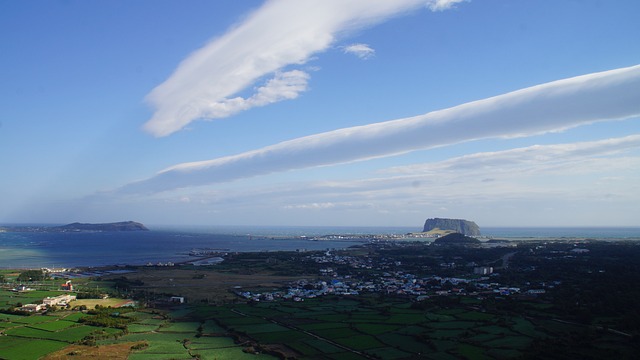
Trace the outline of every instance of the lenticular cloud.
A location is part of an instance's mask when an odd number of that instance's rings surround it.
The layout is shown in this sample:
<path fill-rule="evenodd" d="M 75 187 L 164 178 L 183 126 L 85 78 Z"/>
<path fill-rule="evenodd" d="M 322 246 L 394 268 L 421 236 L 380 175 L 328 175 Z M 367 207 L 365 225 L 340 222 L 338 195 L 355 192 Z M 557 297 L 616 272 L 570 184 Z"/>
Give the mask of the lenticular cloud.
<path fill-rule="evenodd" d="M 565 129 L 594 122 L 628 118 L 640 115 L 640 64 L 632 67 L 618 69 L 560 80 L 457 106 L 417 116 L 362 126 L 340 129 L 283 142 L 257 150 L 206 161 L 179 164 L 169 168 L 146 180 L 126 185 L 121 191 L 134 193 L 154 192 L 215 183 L 287 170 L 344 163 L 394 155 L 412 151 L 485 138 L 513 137 L 526 136 Z"/>
<path fill-rule="evenodd" d="M 313 55 L 329 49 L 339 35 L 349 31 L 380 23 L 393 16 L 422 7 L 435 11 L 445 10 L 464 0 L 404 0 L 382 1 L 358 0 L 280 0 L 268 1 L 241 23 L 219 38 L 212 41 L 186 58 L 169 78 L 150 92 L 145 99 L 155 108 L 151 119 L 145 123 L 144 130 L 156 136 L 166 136 L 178 131 L 195 120 L 222 118 L 250 108 L 297 97 L 299 93 L 305 91 L 307 76 L 287 77 L 278 77 L 276 73 L 288 66 L 305 64 Z M 273 81 L 283 82 L 290 79 L 293 83 L 280 87 L 284 94 L 271 91 L 265 100 L 264 94 L 257 94 L 245 99 L 233 96 L 251 86 L 259 79 L 276 74 L 273 80 L 264 86 L 270 87 Z M 289 72 L 285 74 L 301 74 Z"/>

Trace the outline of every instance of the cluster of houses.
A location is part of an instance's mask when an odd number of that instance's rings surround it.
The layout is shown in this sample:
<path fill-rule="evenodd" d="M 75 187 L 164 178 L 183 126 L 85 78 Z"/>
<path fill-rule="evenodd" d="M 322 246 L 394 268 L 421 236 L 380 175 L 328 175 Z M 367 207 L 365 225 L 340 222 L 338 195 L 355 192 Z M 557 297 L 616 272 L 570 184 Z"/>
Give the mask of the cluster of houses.
<path fill-rule="evenodd" d="M 71 301 L 76 300 L 76 295 L 67 294 L 63 294 L 58 296 L 52 297 L 47 297 L 43 299 L 41 304 L 25 304 L 17 309 L 17 310 L 29 312 L 39 312 L 47 309 L 53 306 L 58 306 L 63 307 L 68 305 Z M 60 285 L 60 289 L 64 291 L 73 291 L 73 286 L 70 280 Z M 28 291 L 33 290 L 21 286 L 22 290 L 19 291 Z"/>
<path fill-rule="evenodd" d="M 357 295 L 364 292 L 373 293 L 381 293 L 389 295 L 405 296 L 420 301 L 435 296 L 463 295 L 480 296 L 496 295 L 505 296 L 520 294 L 535 296 L 546 292 L 545 288 L 532 288 L 524 291 L 520 288 L 507 286 L 491 281 L 491 277 L 486 276 L 470 279 L 464 278 L 432 276 L 419 278 L 414 275 L 400 271 L 386 272 L 381 276 L 371 279 L 354 279 L 349 276 L 340 276 L 332 268 L 320 270 L 322 275 L 329 275 L 334 277 L 330 280 L 318 280 L 314 281 L 300 280 L 290 285 L 287 290 L 257 293 L 246 291 L 238 291 L 237 295 L 251 301 L 266 301 L 285 300 L 302 301 L 309 298 L 314 298 L 326 295 Z M 488 272 L 488 269 L 482 269 L 482 272 Z"/>
<path fill-rule="evenodd" d="M 489 266 L 478 266 L 474 263 L 470 263 L 473 267 L 473 274 L 463 278 L 457 277 L 443 277 L 434 275 L 425 277 L 419 277 L 403 271 L 393 271 L 389 265 L 401 266 L 399 261 L 393 259 L 393 264 L 380 263 L 374 264 L 370 257 L 365 257 L 337 255 L 328 250 L 322 255 L 309 256 L 308 259 L 318 264 L 331 265 L 319 269 L 319 280 L 312 281 L 301 280 L 291 284 L 287 290 L 255 293 L 248 291 L 237 291 L 236 294 L 248 300 L 257 301 L 291 300 L 296 301 L 327 295 L 356 295 L 367 292 L 409 297 L 417 301 L 433 296 L 464 295 L 477 296 L 503 296 L 520 295 L 537 296 L 546 292 L 544 283 L 539 287 L 529 284 L 526 289 L 506 285 L 496 282 L 495 277 L 499 275 L 494 272 L 494 268 Z M 348 275 L 341 276 L 337 269 L 341 265 L 347 265 L 352 268 L 365 269 L 388 269 L 384 272 L 367 278 L 355 278 Z M 450 264 L 440 264 L 440 267 L 454 267 Z"/>

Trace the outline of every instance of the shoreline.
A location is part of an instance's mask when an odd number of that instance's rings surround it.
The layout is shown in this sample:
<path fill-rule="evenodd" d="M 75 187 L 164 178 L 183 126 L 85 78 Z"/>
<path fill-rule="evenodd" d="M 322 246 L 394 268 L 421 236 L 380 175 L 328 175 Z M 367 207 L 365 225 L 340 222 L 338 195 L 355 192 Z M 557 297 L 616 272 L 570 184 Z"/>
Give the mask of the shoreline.
<path fill-rule="evenodd" d="M 0 266 L 0 271 L 15 271 L 39 269 L 48 269 L 57 270 L 61 269 L 72 270 L 77 270 L 81 272 L 111 271 L 124 270 L 128 268 L 167 268 L 185 266 L 193 263 L 193 266 L 204 266 L 213 265 L 224 261 L 224 254 L 218 253 L 202 256 L 192 256 L 188 259 L 182 259 L 178 261 L 165 260 L 154 263 L 120 263 L 96 265 L 64 266 L 49 267 L 45 266 L 35 267 L 24 267 Z M 478 238 L 483 246 L 512 246 L 520 242 L 633 242 L 640 241 L 640 237 L 615 238 L 571 237 L 495 237 L 488 237 L 480 236 Z M 397 235 L 382 235 L 387 239 L 381 239 L 379 235 L 372 239 L 366 240 L 362 239 L 358 240 L 348 238 L 348 235 L 343 235 L 346 237 L 340 241 L 349 242 L 356 242 L 360 243 L 338 250 L 346 250 L 371 242 L 389 241 L 408 242 L 420 242 L 429 243 L 438 238 L 432 237 L 400 237 Z M 275 250 L 245 251 L 235 251 L 228 249 L 227 253 L 253 253 L 299 251 L 288 249 Z M 214 263 L 199 265 L 194 263 L 204 262 L 216 258 L 222 259 Z M 316 240 L 310 238 L 306 241 L 320 242 L 330 240 Z M 504 241 L 504 243 L 489 243 L 490 240 Z M 301 250 L 304 251 L 326 251 L 324 250 L 312 249 L 314 250 Z M 174 254 L 174 256 L 183 255 L 185 254 Z M 331 242 L 337 242 L 332 239 Z"/>

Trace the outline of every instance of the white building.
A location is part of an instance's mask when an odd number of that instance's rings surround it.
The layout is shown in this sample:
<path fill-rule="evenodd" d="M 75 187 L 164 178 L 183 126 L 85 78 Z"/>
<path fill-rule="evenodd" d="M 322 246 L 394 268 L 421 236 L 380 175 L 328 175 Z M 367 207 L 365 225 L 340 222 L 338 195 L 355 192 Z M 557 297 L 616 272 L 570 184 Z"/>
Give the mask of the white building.
<path fill-rule="evenodd" d="M 58 305 L 63 306 L 65 306 L 70 302 L 76 299 L 76 295 L 60 295 L 56 297 L 48 297 L 44 299 L 43 300 L 43 305 L 50 306 Z"/>
<path fill-rule="evenodd" d="M 492 274 L 493 272 L 493 267 L 474 267 L 474 274 L 485 275 Z"/>

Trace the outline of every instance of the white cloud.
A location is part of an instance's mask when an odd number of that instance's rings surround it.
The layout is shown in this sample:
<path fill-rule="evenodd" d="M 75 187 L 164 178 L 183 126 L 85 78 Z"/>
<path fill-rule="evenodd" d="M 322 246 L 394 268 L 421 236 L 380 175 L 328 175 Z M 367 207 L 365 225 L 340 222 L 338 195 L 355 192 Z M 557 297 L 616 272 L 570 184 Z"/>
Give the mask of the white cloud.
<path fill-rule="evenodd" d="M 284 208 L 286 209 L 290 209 L 297 210 L 302 209 L 306 210 L 313 209 L 330 209 L 335 207 L 336 205 L 335 203 L 327 202 L 323 203 L 313 203 L 307 204 L 289 205 L 285 205 Z"/>
<path fill-rule="evenodd" d="M 358 43 L 357 44 L 353 44 L 343 47 L 343 51 L 348 54 L 352 54 L 357 56 L 362 59 L 368 59 L 375 54 L 375 50 L 366 44 Z"/>
<path fill-rule="evenodd" d="M 295 99 L 302 92 L 306 91 L 309 75 L 305 72 L 298 70 L 283 72 L 279 72 L 263 86 L 257 88 L 255 94 L 248 98 L 237 97 L 210 103 L 207 105 L 203 103 L 200 111 L 203 117 L 210 118 L 223 118 L 254 107 L 264 106 L 276 102 L 284 100 Z"/>
<path fill-rule="evenodd" d="M 435 0 L 430 2 L 427 6 L 430 10 L 435 11 L 443 11 L 449 9 L 453 7 L 457 4 L 459 3 L 469 1 L 467 0 Z"/>
<path fill-rule="evenodd" d="M 313 55 L 326 50 L 335 42 L 336 38 L 348 32 L 385 21 L 390 17 L 425 6 L 434 11 L 444 9 L 460 1 L 454 0 L 405 0 L 383 1 L 357 0 L 273 0 L 267 2 L 235 27 L 187 57 L 167 80 L 152 90 L 145 99 L 156 109 L 151 119 L 144 124 L 144 129 L 155 136 L 165 136 L 181 129 L 193 121 L 199 119 L 212 119 L 228 116 L 236 112 L 278 101 L 292 98 L 293 93 L 297 94 L 306 89 L 306 76 L 303 87 L 299 82 L 295 90 L 289 88 L 271 87 L 269 101 L 252 101 L 232 96 L 254 84 L 258 79 L 282 70 L 288 66 L 303 64 L 311 59 Z M 275 93 L 282 88 L 287 94 Z M 249 98 L 261 97 L 259 93 Z"/>
<path fill-rule="evenodd" d="M 640 135 L 631 135 L 626 137 L 579 143 L 552 145 L 536 145 L 528 147 L 495 152 L 483 152 L 450 159 L 436 163 L 396 167 L 385 170 L 384 173 L 409 174 L 441 174 L 445 172 L 463 172 L 467 174 L 476 171 L 494 174 L 498 171 L 512 172 L 516 166 L 521 171 L 527 169 L 538 174 L 544 170 L 555 169 L 567 170 L 570 162 L 574 164 L 579 161 L 585 161 L 593 156 L 603 157 L 612 155 L 633 148 L 640 148 Z M 599 167 L 594 169 L 584 169 L 588 171 L 604 169 Z"/>
<path fill-rule="evenodd" d="M 217 193 L 212 202 L 220 206 L 232 206 L 239 203 L 266 204 L 287 209 L 304 210 L 345 209 L 371 208 L 373 202 L 380 208 L 394 207 L 401 203 L 409 209 L 440 202 L 453 204 L 502 200 L 507 202 L 511 200 L 530 201 L 537 198 L 576 201 L 583 197 L 598 199 L 626 194 L 628 200 L 638 197 L 637 185 L 640 175 L 634 169 L 640 168 L 640 156 L 636 153 L 640 147 L 640 134 L 625 137 L 580 143 L 534 146 L 495 152 L 478 153 L 437 162 L 407 167 L 396 167 L 380 173 L 377 177 L 347 181 L 321 181 L 285 184 L 281 186 Z M 206 198 L 211 196 L 206 192 L 199 192 L 193 197 Z M 627 154 L 634 150 L 637 155 Z"/>
<path fill-rule="evenodd" d="M 464 213 L 473 214 L 473 220 L 482 220 L 489 209 L 495 225 L 495 218 L 511 217 L 520 225 L 525 217 L 547 217 L 540 224 L 569 225 L 553 223 L 553 217 L 567 211 L 578 214 L 576 219 L 606 218 L 610 221 L 610 213 L 615 205 L 636 214 L 640 198 L 640 133 L 627 137 L 569 144 L 539 145 L 502 151 L 478 153 L 410 167 L 396 167 L 375 175 L 363 174 L 361 179 L 345 181 L 334 180 L 295 182 L 291 181 L 277 185 L 259 187 L 233 183 L 206 188 L 185 189 L 191 198 L 203 199 L 201 211 L 218 211 L 237 214 L 255 210 L 288 219 L 292 217 L 314 224 L 320 219 L 330 218 L 329 224 L 340 224 L 347 219 L 350 223 L 369 224 L 373 212 L 387 211 L 389 215 L 385 220 L 403 224 L 420 223 L 427 214 L 459 216 L 465 217 Z M 181 195 L 171 192 L 155 196 L 179 199 Z M 631 214 L 623 223 L 634 223 Z M 479 164 L 474 167 L 469 159 L 475 159 Z M 592 220 L 583 220 L 582 226 Z M 485 182 L 490 176 L 493 181 Z"/>
<path fill-rule="evenodd" d="M 346 128 L 287 141 L 260 149 L 236 155 L 205 161 L 179 164 L 169 168 L 148 179 L 127 185 L 119 190 L 125 192 L 155 192 L 222 182 L 287 170 L 344 163 L 399 154 L 421 149 L 486 138 L 526 136 L 565 129 L 593 122 L 627 118 L 640 115 L 640 65 L 585 75 L 544 84 L 418 116 L 362 126 Z"/>

